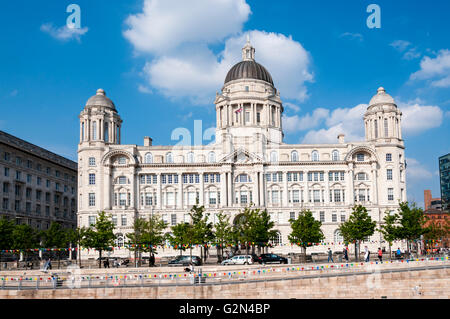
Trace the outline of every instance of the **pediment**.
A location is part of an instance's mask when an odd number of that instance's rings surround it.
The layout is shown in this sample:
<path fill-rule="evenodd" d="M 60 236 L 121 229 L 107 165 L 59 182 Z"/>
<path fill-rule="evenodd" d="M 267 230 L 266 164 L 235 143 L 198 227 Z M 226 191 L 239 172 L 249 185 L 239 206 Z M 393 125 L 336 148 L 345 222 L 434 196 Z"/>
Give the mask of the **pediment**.
<path fill-rule="evenodd" d="M 248 151 L 245 149 L 240 148 L 224 157 L 221 161 L 222 162 L 230 162 L 238 164 L 242 164 L 261 163 L 262 159 L 257 155 Z"/>

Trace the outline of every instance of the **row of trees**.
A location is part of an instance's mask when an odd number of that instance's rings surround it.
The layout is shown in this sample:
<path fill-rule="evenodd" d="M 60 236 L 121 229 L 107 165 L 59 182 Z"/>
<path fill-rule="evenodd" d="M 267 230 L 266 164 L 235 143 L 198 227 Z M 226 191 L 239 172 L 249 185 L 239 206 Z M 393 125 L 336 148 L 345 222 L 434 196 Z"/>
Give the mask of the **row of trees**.
<path fill-rule="evenodd" d="M 133 231 L 127 235 L 126 243 L 135 254 L 135 260 L 141 261 L 142 253 L 149 253 L 152 258 L 157 251 L 154 247 L 162 245 L 167 241 L 182 253 L 188 249 L 191 256 L 194 245 L 201 245 L 201 259 L 207 260 L 209 243 L 217 246 L 218 260 L 221 261 L 226 246 L 232 246 L 234 250 L 245 247 L 246 253 L 261 253 L 278 234 L 267 211 L 248 207 L 231 224 L 229 215 L 218 214 L 216 224 L 210 223 L 210 213 L 206 212 L 204 207 L 196 205 L 190 210 L 190 223 L 181 223 L 171 227 L 171 233 L 163 233 L 168 225 L 157 215 L 153 215 L 147 220 L 140 218 L 135 219 Z M 30 249 L 42 247 L 51 248 L 82 247 L 96 249 L 99 253 L 99 266 L 101 268 L 102 252 L 111 251 L 115 241 L 114 226 L 110 217 L 104 212 L 100 212 L 95 224 L 88 228 L 64 229 L 57 223 L 53 223 L 48 230 L 37 232 L 27 225 L 16 225 L 5 219 L 0 220 L 0 255 L 2 250 Z M 389 243 L 389 252 L 394 241 L 406 239 L 409 254 L 411 244 L 423 235 L 425 239 L 437 239 L 448 236 L 449 230 L 448 224 L 440 228 L 432 224 L 428 228 L 424 226 L 427 221 L 422 209 L 404 202 L 400 204 L 398 213 L 386 215 L 380 227 L 376 228 L 376 221 L 372 220 L 365 207 L 361 205 L 355 205 L 349 219 L 339 225 L 339 230 L 347 244 L 351 243 L 355 244 L 355 258 L 359 256 L 360 243 L 378 231 L 383 234 L 384 239 Z M 290 243 L 299 245 L 302 249 L 305 259 L 307 248 L 321 241 L 325 238 L 321 229 L 322 223 L 314 218 L 311 211 L 303 210 L 295 220 L 290 220 L 292 230 L 288 237 Z M 58 262 L 61 257 L 61 251 L 56 251 Z M 81 264 L 81 258 L 77 257 Z"/>

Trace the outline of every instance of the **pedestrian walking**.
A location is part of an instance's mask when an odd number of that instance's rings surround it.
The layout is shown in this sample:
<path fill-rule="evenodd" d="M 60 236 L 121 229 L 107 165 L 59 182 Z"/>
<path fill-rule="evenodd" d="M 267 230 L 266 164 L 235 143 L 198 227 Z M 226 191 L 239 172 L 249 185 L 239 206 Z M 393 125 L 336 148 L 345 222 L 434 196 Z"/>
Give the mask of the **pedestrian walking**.
<path fill-rule="evenodd" d="M 51 258 L 49 258 L 48 261 L 47 265 L 47 269 L 52 269 Z"/>
<path fill-rule="evenodd" d="M 332 252 L 330 248 L 328 248 L 328 262 L 330 262 L 330 259 L 334 264 L 334 261 L 332 257 Z"/>
<path fill-rule="evenodd" d="M 367 246 L 365 246 L 365 262 L 368 262 L 370 258 L 370 252 Z"/>
<path fill-rule="evenodd" d="M 155 259 L 154 254 L 151 254 L 150 259 L 150 265 L 152 268 L 155 264 Z"/>
<path fill-rule="evenodd" d="M 378 258 L 381 263 L 382 261 L 382 259 L 383 253 L 381 249 L 382 248 L 378 248 Z"/>
<path fill-rule="evenodd" d="M 396 256 L 398 260 L 399 258 L 400 260 L 402 252 L 401 251 L 399 246 L 396 252 Z"/>
<path fill-rule="evenodd" d="M 345 247 L 343 249 L 343 254 L 344 258 L 347 262 L 349 261 L 348 254 L 348 249 L 349 248 Z"/>

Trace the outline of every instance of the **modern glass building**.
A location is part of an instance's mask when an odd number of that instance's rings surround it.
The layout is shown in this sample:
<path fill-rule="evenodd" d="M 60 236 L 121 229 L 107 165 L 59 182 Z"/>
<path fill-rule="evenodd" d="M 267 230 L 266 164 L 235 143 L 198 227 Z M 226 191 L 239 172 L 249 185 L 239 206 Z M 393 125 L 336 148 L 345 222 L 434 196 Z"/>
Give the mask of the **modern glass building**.
<path fill-rule="evenodd" d="M 440 182 L 441 192 L 442 206 L 443 210 L 450 210 L 450 153 L 448 154 L 440 157 L 439 160 Z"/>

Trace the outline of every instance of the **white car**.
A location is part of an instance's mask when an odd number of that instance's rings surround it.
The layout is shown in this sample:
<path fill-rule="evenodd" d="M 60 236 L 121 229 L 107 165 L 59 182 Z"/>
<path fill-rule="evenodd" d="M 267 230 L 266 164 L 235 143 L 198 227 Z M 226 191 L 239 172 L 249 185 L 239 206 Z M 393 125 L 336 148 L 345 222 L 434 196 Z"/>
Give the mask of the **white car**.
<path fill-rule="evenodd" d="M 238 255 L 229 259 L 223 260 L 221 264 L 224 265 L 243 265 L 252 264 L 252 257 L 249 255 Z"/>

